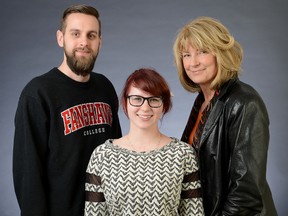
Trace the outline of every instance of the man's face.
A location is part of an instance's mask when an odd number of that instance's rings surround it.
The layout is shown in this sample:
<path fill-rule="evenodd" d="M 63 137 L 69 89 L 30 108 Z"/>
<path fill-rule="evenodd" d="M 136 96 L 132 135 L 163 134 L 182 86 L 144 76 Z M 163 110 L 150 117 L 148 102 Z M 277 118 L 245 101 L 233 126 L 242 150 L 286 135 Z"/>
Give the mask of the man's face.
<path fill-rule="evenodd" d="M 89 75 L 93 68 L 101 46 L 101 37 L 99 34 L 99 23 L 97 19 L 93 16 L 79 13 L 74 13 L 67 16 L 66 22 L 66 27 L 63 32 L 59 32 L 58 40 L 58 44 L 63 47 L 67 65 L 74 73 L 78 75 L 85 76 Z"/>

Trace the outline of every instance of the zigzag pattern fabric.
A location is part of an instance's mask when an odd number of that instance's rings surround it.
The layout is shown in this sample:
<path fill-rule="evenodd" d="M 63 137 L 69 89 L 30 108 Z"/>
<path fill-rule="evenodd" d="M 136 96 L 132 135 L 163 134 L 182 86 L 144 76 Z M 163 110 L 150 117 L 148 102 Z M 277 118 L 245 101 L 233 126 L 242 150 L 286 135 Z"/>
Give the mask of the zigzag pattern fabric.
<path fill-rule="evenodd" d="M 179 215 L 183 216 L 204 215 L 201 193 L 201 187 L 198 172 L 198 163 L 196 158 L 196 154 L 193 148 L 187 144 L 173 138 L 173 141 L 160 149 L 148 152 L 137 152 L 125 149 L 113 144 L 113 140 L 108 140 L 94 150 L 87 168 L 87 178 L 85 186 L 86 193 L 85 212 L 85 216 L 104 216 L 108 215 L 119 216 L 174 216 Z"/>

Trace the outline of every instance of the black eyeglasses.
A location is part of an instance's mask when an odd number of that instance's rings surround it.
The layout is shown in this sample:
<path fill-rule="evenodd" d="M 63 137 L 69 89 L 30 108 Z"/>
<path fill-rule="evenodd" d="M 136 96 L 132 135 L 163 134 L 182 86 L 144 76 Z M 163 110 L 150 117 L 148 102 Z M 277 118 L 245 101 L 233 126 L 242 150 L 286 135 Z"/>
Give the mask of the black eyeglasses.
<path fill-rule="evenodd" d="M 162 98 L 160 97 L 154 97 L 156 96 L 150 97 L 144 97 L 137 95 L 129 95 L 127 97 L 129 101 L 130 105 L 137 107 L 138 107 L 142 106 L 145 100 L 147 100 L 150 107 L 154 108 L 158 108 L 162 106 L 163 102 Z"/>

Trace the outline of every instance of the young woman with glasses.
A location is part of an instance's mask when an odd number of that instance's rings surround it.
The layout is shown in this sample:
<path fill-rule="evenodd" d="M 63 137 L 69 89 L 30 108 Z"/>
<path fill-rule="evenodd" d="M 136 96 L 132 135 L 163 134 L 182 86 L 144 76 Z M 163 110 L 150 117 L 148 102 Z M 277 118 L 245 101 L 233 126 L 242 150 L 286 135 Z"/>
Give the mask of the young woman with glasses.
<path fill-rule="evenodd" d="M 112 139 L 108 140 L 102 145 L 96 148 L 91 157 L 87 170 L 86 192 L 85 215 L 134 215 L 132 216 L 143 215 L 163 216 L 172 215 L 203 215 L 203 208 L 201 194 L 201 187 L 198 174 L 198 166 L 194 149 L 186 143 L 182 142 L 175 138 L 171 138 L 161 133 L 158 127 L 159 120 L 171 109 L 171 95 L 169 87 L 163 77 L 153 69 L 142 68 L 131 74 L 126 81 L 122 92 L 121 101 L 124 111 L 130 122 L 130 128 L 128 134 L 119 139 Z"/>

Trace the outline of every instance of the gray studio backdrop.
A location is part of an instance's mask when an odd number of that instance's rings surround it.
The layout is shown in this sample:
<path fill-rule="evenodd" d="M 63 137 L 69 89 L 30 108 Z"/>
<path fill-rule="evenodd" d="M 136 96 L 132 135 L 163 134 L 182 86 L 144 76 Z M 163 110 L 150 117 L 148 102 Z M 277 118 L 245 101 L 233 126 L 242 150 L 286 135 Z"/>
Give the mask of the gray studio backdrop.
<path fill-rule="evenodd" d="M 168 81 L 173 92 L 173 109 L 164 119 L 161 125 L 161 130 L 171 136 L 180 137 L 196 95 L 185 92 L 179 83 L 173 62 L 172 45 L 178 29 L 192 19 L 202 15 L 215 17 L 223 22 L 244 48 L 243 72 L 240 78 L 255 87 L 263 97 L 270 115 L 270 130 L 271 134 L 267 175 L 279 215 L 287 215 L 288 211 L 287 198 L 287 159 L 288 147 L 286 139 L 287 127 L 288 94 L 287 81 L 288 45 L 287 40 L 288 36 L 287 23 L 288 17 L 287 8 L 288 4 L 286 0 L 213 0 L 140 0 L 107 0 L 73 1 L 63 0 L 59 1 L 43 0 L 14 0 L 1 2 L 0 22 L 1 26 L 1 50 L 0 55 L 1 81 L 0 90 L 1 94 L 0 142 L 0 216 L 19 216 L 19 210 L 14 193 L 12 175 L 12 156 L 14 125 L 13 120 L 19 96 L 25 84 L 35 76 L 40 75 L 61 63 L 63 53 L 56 43 L 56 33 L 63 10 L 68 6 L 79 2 L 89 4 L 98 8 L 101 14 L 103 37 L 103 45 L 94 70 L 104 74 L 113 82 L 119 95 L 125 79 L 131 72 L 140 67 L 153 67 L 161 73 Z M 120 108 L 119 113 L 124 134 L 128 131 L 128 123 L 126 117 Z"/>

